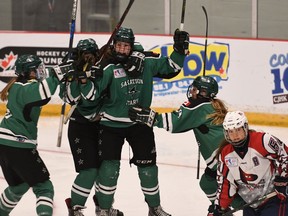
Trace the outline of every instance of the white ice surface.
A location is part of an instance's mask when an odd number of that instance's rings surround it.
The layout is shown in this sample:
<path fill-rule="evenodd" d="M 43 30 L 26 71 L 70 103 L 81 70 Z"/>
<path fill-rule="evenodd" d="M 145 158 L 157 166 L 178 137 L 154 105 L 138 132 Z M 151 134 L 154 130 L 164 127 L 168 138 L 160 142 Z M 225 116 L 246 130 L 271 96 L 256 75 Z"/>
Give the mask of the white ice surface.
<path fill-rule="evenodd" d="M 155 128 L 155 133 L 158 156 L 159 175 L 159 179 L 161 198 L 161 204 L 165 210 L 175 216 L 206 216 L 209 202 L 199 187 L 199 182 L 196 178 L 197 155 L 198 149 L 195 141 L 193 132 L 188 132 L 180 134 L 171 134 L 162 129 Z M 39 151 L 41 156 L 48 168 L 51 174 L 51 179 L 54 185 L 55 192 L 54 205 L 54 216 L 61 216 L 68 215 L 66 206 L 64 200 L 70 196 L 70 189 L 76 175 L 67 139 L 67 126 L 64 124 L 62 144 L 61 148 L 56 147 L 56 144 L 58 132 L 59 118 L 51 117 L 41 117 L 39 123 Z M 136 166 L 129 166 L 129 148 L 126 142 L 123 148 L 120 174 L 115 199 L 114 207 L 122 210 L 126 216 L 148 216 L 148 209 L 141 191 Z M 30 189 L 9 216 L 36 216 L 35 207 L 35 197 Z M 258 129 L 269 132 L 288 144 L 287 128 L 260 126 L 251 126 L 251 128 Z M 92 199 L 93 191 L 86 204 L 87 208 L 84 212 L 86 216 L 93 216 L 95 208 Z M 7 185 L 0 170 L 0 191 L 2 191 Z M 204 172 L 205 165 L 201 157 L 201 165 L 200 175 Z M 241 210 L 234 215 L 241 216 Z M 130 149 L 130 155 L 132 154 Z"/>

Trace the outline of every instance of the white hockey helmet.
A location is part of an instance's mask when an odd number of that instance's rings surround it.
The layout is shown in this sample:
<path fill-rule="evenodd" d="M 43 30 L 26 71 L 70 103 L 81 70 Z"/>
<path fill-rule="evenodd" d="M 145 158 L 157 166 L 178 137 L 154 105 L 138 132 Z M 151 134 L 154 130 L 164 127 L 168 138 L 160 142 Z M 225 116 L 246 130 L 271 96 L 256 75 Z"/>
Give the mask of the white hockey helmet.
<path fill-rule="evenodd" d="M 243 144 L 246 139 L 247 139 L 249 127 L 248 129 L 248 120 L 243 111 L 233 111 L 227 113 L 224 119 L 223 125 L 225 138 L 226 140 L 235 146 L 243 146 L 240 144 Z M 237 129 L 239 128 L 243 128 L 245 133 L 245 138 L 242 140 L 237 142 L 233 142 L 230 138 L 228 132 L 230 130 Z"/>

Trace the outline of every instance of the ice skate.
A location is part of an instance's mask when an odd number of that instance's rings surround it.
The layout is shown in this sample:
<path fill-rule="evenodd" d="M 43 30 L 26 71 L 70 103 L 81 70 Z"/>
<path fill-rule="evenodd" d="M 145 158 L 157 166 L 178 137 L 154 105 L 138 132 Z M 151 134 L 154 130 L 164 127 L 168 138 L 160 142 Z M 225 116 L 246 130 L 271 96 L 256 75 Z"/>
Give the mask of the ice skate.
<path fill-rule="evenodd" d="M 171 215 L 164 211 L 162 207 L 160 205 L 156 207 L 149 207 L 149 212 L 148 216 L 171 216 Z"/>
<path fill-rule="evenodd" d="M 65 201 L 68 208 L 68 216 L 84 216 L 83 212 L 81 211 L 87 207 L 84 206 L 76 205 L 72 207 L 71 204 L 71 198 L 67 198 Z"/>
<path fill-rule="evenodd" d="M 214 205 L 212 204 L 211 204 L 208 209 L 208 213 L 207 216 L 213 216 L 214 209 Z"/>
<path fill-rule="evenodd" d="M 100 209 L 100 213 L 99 216 L 124 216 L 124 214 L 120 211 L 116 209 L 112 208 L 108 209 Z"/>
<path fill-rule="evenodd" d="M 94 202 L 96 207 L 95 210 L 96 216 L 106 216 L 104 215 L 111 216 L 124 216 L 123 212 L 121 212 L 121 211 L 117 209 L 111 208 L 108 210 L 103 209 L 101 212 L 101 210 L 97 199 L 95 195 L 93 196 L 93 200 Z"/>

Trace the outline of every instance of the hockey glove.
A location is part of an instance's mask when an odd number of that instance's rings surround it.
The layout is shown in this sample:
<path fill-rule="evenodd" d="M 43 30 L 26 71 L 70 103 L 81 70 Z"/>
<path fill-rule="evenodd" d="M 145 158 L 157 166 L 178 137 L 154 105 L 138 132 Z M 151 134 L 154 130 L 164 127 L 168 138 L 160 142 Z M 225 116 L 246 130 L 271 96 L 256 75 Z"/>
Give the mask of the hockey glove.
<path fill-rule="evenodd" d="M 129 56 L 127 60 L 123 65 L 123 66 L 129 77 L 134 78 L 139 77 L 142 73 L 144 68 L 144 64 L 145 56 L 143 53 L 137 51 L 133 51 L 131 55 Z"/>
<path fill-rule="evenodd" d="M 288 195 L 288 186 L 287 188 L 288 182 L 288 178 L 280 176 L 276 176 L 274 180 L 275 192 L 276 190 L 277 195 L 280 200 L 285 201 Z"/>
<path fill-rule="evenodd" d="M 88 60 L 87 62 L 85 59 L 81 59 L 81 60 L 77 62 L 76 68 L 77 74 L 77 79 L 81 81 L 81 82 L 91 77 L 92 78 L 98 77 L 103 75 L 103 70 L 99 67 L 101 66 L 96 66 L 90 61 Z"/>
<path fill-rule="evenodd" d="M 181 31 L 178 29 L 176 29 L 174 33 L 174 50 L 180 54 L 185 55 L 189 54 L 189 33 L 185 31 Z"/>
<path fill-rule="evenodd" d="M 158 113 L 153 110 L 149 108 L 145 108 L 138 106 L 134 106 L 136 107 L 131 107 L 128 112 L 128 115 L 129 117 L 132 121 L 148 125 L 150 127 L 152 127 L 155 121 L 158 114 Z"/>
<path fill-rule="evenodd" d="M 222 208 L 218 205 L 215 205 L 214 212 L 213 211 L 213 216 L 221 216 L 225 214 L 225 216 L 233 216 L 233 214 L 226 214 L 229 210 L 230 212 L 230 208 L 224 209 L 226 210 L 220 209 Z"/>
<path fill-rule="evenodd" d="M 53 70 L 55 74 L 59 81 L 59 82 L 70 81 L 74 80 L 75 79 L 75 75 L 74 62 L 73 60 L 69 60 L 66 62 L 64 62 L 60 64 L 53 67 Z"/>

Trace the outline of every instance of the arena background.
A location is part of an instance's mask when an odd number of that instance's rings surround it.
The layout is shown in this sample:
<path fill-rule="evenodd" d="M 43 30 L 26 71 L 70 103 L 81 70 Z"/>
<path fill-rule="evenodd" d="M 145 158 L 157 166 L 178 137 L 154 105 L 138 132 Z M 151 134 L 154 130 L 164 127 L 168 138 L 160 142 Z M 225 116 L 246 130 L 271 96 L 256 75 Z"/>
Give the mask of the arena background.
<path fill-rule="evenodd" d="M 281 126 L 288 126 L 288 111 L 287 107 L 288 99 L 288 54 L 287 56 L 288 44 L 286 40 L 275 40 L 209 37 L 207 45 L 207 62 L 205 71 L 206 75 L 213 76 L 217 81 L 219 85 L 219 90 L 218 97 L 225 101 L 230 110 L 240 109 L 246 112 L 250 123 Z M 13 66 L 18 56 L 27 53 L 38 55 L 43 60 L 47 68 L 60 63 L 67 50 L 67 42 L 69 37 L 68 33 L 0 32 L 0 89 L 2 89 L 10 78 L 5 77 L 14 75 Z M 171 80 L 158 79 L 154 79 L 153 100 L 152 107 L 156 109 L 160 112 L 170 111 L 177 108 L 187 99 L 186 96 L 187 87 L 191 84 L 196 76 L 203 74 L 203 55 L 205 47 L 205 37 L 195 37 L 191 36 L 189 46 L 190 54 L 186 57 L 183 69 L 179 75 Z M 172 35 L 160 35 L 136 34 L 136 41 L 140 42 L 145 50 L 151 50 L 169 56 L 173 49 L 173 39 Z M 61 101 L 56 93 L 49 104 L 43 108 L 42 115 L 47 115 L 60 116 L 60 111 Z M 78 40 L 91 37 L 95 39 L 100 46 L 105 44 L 110 35 L 104 33 L 86 34 L 76 33 L 74 40 L 74 46 L 76 46 Z M 5 111 L 5 105 L 2 101 L 0 105 L 2 116 Z"/>

